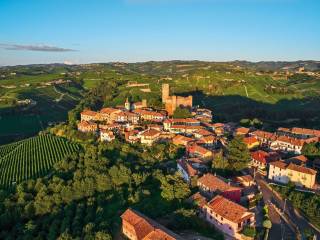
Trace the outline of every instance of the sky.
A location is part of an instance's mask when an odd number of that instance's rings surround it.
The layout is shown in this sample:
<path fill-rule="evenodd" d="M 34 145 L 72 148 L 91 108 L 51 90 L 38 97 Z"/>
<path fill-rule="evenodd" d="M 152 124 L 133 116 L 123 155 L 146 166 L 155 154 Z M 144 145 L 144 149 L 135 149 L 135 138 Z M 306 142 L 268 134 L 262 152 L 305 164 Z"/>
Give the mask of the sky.
<path fill-rule="evenodd" d="M 282 61 L 309 60 L 320 60 L 320 0 L 315 0 L 0 0 L 0 65 L 12 65 L 42 63 L 70 63 L 74 64 L 100 62 L 138 62 L 154 60 L 191 60 L 224 61 L 234 60 L 265 61 L 271 60 Z"/>

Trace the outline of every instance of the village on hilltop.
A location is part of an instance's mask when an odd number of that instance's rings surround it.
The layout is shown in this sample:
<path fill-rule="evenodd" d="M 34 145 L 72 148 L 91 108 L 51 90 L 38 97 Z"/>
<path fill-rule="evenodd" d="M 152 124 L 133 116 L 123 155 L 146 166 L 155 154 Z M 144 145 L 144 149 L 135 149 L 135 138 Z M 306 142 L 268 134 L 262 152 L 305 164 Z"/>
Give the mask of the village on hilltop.
<path fill-rule="evenodd" d="M 257 222 L 256 216 L 259 212 L 256 206 L 245 203 L 253 201 L 259 192 L 260 188 L 255 180 L 257 174 L 263 177 L 266 181 L 284 185 L 290 183 L 295 184 L 298 189 L 309 191 L 318 191 L 316 180 L 317 171 L 320 167 L 320 161 L 314 161 L 311 167 L 308 161 L 308 157 L 301 155 L 304 144 L 318 142 L 320 141 L 320 130 L 316 130 L 301 128 L 278 128 L 276 132 L 269 132 L 252 128 L 247 128 L 228 123 L 213 123 L 212 110 L 193 106 L 193 96 L 183 97 L 169 94 L 169 84 L 162 84 L 162 101 L 165 107 L 161 110 L 155 110 L 149 107 L 146 98 L 139 102 L 132 102 L 127 98 L 123 106 L 103 108 L 99 111 L 85 110 L 81 113 L 81 120 L 78 124 L 78 130 L 82 132 L 90 132 L 98 135 L 101 141 L 111 142 L 116 138 L 121 138 L 130 143 L 138 142 L 149 146 L 161 142 L 168 142 L 185 148 L 185 155 L 177 161 L 177 170 L 189 185 L 194 181 L 199 191 L 192 195 L 188 200 L 198 206 L 200 216 L 228 236 L 238 239 L 246 239 L 241 232 L 247 226 L 255 226 Z M 246 172 L 230 179 L 209 172 L 208 167 L 228 144 L 227 135 L 240 136 L 242 140 L 250 151 L 251 161 Z M 128 239 L 183 239 L 177 235 L 159 224 L 133 209 L 128 209 L 122 216 L 122 232 Z M 190 111 L 191 117 L 185 118 L 173 118 L 172 116 L 177 108 L 184 108 Z"/>

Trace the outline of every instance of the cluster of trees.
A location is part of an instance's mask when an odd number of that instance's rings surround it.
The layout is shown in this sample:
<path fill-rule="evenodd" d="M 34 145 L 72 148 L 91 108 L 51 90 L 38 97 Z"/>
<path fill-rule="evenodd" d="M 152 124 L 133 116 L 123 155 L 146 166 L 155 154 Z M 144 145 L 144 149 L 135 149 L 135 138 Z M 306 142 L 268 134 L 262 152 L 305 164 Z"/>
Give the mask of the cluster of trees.
<path fill-rule="evenodd" d="M 236 136 L 229 142 L 225 149 L 216 154 L 212 166 L 213 171 L 218 172 L 218 174 L 224 175 L 235 174 L 245 168 L 247 168 L 249 163 L 251 159 L 250 157 L 250 153 L 246 145 L 243 141 L 243 138 L 239 136 Z"/>
<path fill-rule="evenodd" d="M 188 118 L 192 116 L 190 112 L 187 108 L 178 107 L 174 112 L 173 114 L 173 118 Z"/>
<path fill-rule="evenodd" d="M 250 119 L 246 118 L 240 120 L 240 125 L 244 127 L 250 127 L 261 128 L 263 126 L 263 122 L 257 118 Z"/>
<path fill-rule="evenodd" d="M 158 218 L 183 208 L 192 209 L 183 202 L 191 193 L 189 186 L 182 180 L 181 176 L 175 173 L 175 159 L 181 156 L 182 150 L 174 145 L 160 144 L 154 147 L 147 148 L 138 144 L 133 145 L 116 141 L 108 144 L 102 143 L 97 145 L 89 144 L 83 146 L 83 150 L 68 157 L 56 164 L 50 177 L 45 177 L 26 181 L 18 185 L 12 193 L 1 191 L 0 196 L 0 238 L 17 239 L 109 239 L 120 230 L 120 215 L 127 207 L 132 207 L 146 213 L 151 217 Z"/>
<path fill-rule="evenodd" d="M 319 158 L 320 158 L 320 143 L 318 142 L 313 143 L 305 144 L 302 149 L 302 154 L 306 156 L 308 159 L 313 160 Z"/>
<path fill-rule="evenodd" d="M 302 192 L 295 190 L 295 183 L 291 183 L 286 186 L 273 186 L 283 197 L 288 199 L 292 203 L 295 208 L 302 210 L 303 213 L 309 218 L 312 223 L 319 227 L 320 225 L 320 196 L 316 194 L 304 192 Z"/>

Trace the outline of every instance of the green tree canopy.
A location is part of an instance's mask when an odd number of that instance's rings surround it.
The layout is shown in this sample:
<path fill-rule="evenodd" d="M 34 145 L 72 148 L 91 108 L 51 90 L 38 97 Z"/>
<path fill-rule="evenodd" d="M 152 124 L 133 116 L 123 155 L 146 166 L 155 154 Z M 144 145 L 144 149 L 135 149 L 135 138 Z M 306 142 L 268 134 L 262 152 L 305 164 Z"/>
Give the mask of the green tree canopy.
<path fill-rule="evenodd" d="M 185 108 L 178 107 L 174 112 L 173 115 L 174 118 L 188 118 L 192 116 L 189 110 Z"/>
<path fill-rule="evenodd" d="M 241 137 L 237 136 L 235 138 L 230 141 L 227 147 L 227 152 L 226 150 L 227 155 L 228 169 L 234 171 L 240 171 L 247 167 L 249 162 L 250 162 L 250 153 L 247 147 L 244 142 L 243 142 Z"/>

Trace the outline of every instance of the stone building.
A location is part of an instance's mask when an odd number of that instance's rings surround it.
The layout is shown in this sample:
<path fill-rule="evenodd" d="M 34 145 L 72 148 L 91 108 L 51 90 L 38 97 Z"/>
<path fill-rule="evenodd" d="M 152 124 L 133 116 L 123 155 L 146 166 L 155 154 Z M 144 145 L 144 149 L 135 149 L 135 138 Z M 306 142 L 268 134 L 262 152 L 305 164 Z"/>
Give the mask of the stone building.
<path fill-rule="evenodd" d="M 163 84 L 162 87 L 162 101 L 165 105 L 165 108 L 168 113 L 169 117 L 171 115 L 173 115 L 174 111 L 179 107 L 184 107 L 191 108 L 193 104 L 193 98 L 191 95 L 187 97 L 178 96 L 174 95 L 170 96 L 170 89 L 169 84 Z"/>

